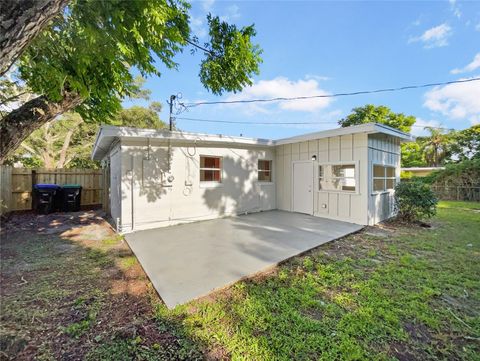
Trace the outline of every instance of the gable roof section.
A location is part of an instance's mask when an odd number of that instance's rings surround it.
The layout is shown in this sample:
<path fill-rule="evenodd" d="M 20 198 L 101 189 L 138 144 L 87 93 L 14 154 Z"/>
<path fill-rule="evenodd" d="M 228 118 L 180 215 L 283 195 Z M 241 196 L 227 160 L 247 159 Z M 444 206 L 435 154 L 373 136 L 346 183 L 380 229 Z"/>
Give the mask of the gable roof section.
<path fill-rule="evenodd" d="M 329 130 L 320 131 L 292 137 L 280 139 L 275 141 L 276 145 L 290 144 L 292 143 L 301 142 L 323 138 L 345 135 L 364 133 L 371 134 L 380 133 L 399 138 L 403 141 L 413 141 L 414 137 L 411 135 L 385 125 L 377 123 L 368 123 L 359 125 L 341 128 L 337 128 Z"/>
<path fill-rule="evenodd" d="M 261 139 L 209 134 L 162 130 L 107 126 L 101 126 L 97 134 L 92 153 L 92 159 L 99 160 L 108 154 L 113 142 L 117 139 L 141 140 L 148 139 L 153 139 L 159 141 L 167 141 L 175 143 L 195 142 L 207 145 L 245 146 L 254 147 L 267 147 L 337 136 L 361 133 L 371 134 L 380 133 L 399 138 L 402 141 L 413 141 L 415 138 L 411 135 L 385 125 L 376 123 L 368 123 L 359 125 L 322 131 L 276 140 Z"/>

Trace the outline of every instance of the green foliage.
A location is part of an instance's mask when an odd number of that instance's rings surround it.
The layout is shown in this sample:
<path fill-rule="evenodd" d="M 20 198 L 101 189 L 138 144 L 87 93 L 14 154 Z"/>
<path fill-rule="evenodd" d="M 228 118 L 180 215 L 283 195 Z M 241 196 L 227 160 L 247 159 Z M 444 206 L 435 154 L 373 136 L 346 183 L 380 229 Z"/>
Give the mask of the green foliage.
<path fill-rule="evenodd" d="M 380 123 L 400 130 L 404 132 L 409 133 L 413 124 L 415 123 L 416 119 L 414 116 L 407 116 L 402 113 L 395 113 L 385 106 L 377 106 L 370 104 L 365 105 L 365 106 L 352 109 L 352 113 L 339 121 L 339 125 L 345 127 L 367 123 Z"/>
<path fill-rule="evenodd" d="M 124 126 L 140 128 L 157 129 L 163 129 L 167 128 L 167 124 L 160 120 L 157 110 L 161 107 L 160 103 L 156 102 L 151 107 L 147 108 L 139 106 L 133 106 L 129 108 L 123 109 L 115 115 L 114 119 L 112 122 L 112 124 L 120 126 Z"/>
<path fill-rule="evenodd" d="M 252 84 L 251 75 L 260 73 L 258 65 L 262 61 L 260 55 L 262 52 L 258 45 L 252 45 L 251 39 L 256 33 L 253 25 L 245 27 L 239 30 L 235 25 L 231 25 L 220 20 L 218 16 L 214 17 L 209 14 L 207 17 L 211 42 L 207 47 L 206 58 L 202 62 L 199 76 L 203 84 L 215 94 L 220 95 L 225 91 L 234 92 L 240 91 L 244 86 Z M 226 72 L 227 69 L 235 70 Z"/>
<path fill-rule="evenodd" d="M 184 0 L 116 1 L 72 0 L 62 15 L 56 19 L 50 27 L 37 36 L 22 56 L 19 66 L 20 75 L 33 92 L 46 95 L 50 101 L 59 101 L 67 91 L 81 95 L 83 103 L 74 109 L 86 120 L 104 120 L 120 111 L 121 99 L 136 93 L 139 85 L 129 70 L 134 66 L 143 76 L 152 75 L 160 76 L 161 72 L 155 63 L 158 59 L 166 69 L 176 69 L 178 65 L 173 59 L 186 45 L 190 37 L 189 11 L 190 5 Z M 220 21 L 216 18 L 209 17 L 211 43 L 206 45 L 211 50 L 202 63 L 201 80 L 204 86 L 217 94 L 227 91 L 235 91 L 249 83 L 250 76 L 258 72 L 259 48 L 251 43 L 251 38 L 255 33 L 253 26 L 240 29 Z"/>
<path fill-rule="evenodd" d="M 426 166 L 426 163 L 424 159 L 424 156 L 420 142 L 410 142 L 406 143 L 401 143 L 401 167 L 419 167 Z"/>
<path fill-rule="evenodd" d="M 451 158 L 451 147 L 454 140 L 455 134 L 454 132 L 445 132 L 445 130 L 428 127 L 425 128 L 431 133 L 428 137 L 419 137 L 418 141 L 420 142 L 422 151 L 427 165 L 433 167 L 437 167 L 442 165 Z"/>
<path fill-rule="evenodd" d="M 438 201 L 430 186 L 421 182 L 413 181 L 401 182 L 396 185 L 395 190 L 395 205 L 397 213 L 397 216 L 400 220 L 408 222 L 415 222 L 425 218 L 430 218 L 436 214 L 436 206 Z"/>
<path fill-rule="evenodd" d="M 450 186 L 475 187 L 480 186 L 480 158 L 474 158 L 470 160 L 464 160 L 458 163 L 452 164 L 447 164 L 443 170 L 440 170 L 433 173 L 433 182 Z"/>
<path fill-rule="evenodd" d="M 456 132 L 455 131 L 454 141 L 451 148 L 452 157 L 461 160 L 469 159 L 480 158 L 480 123 L 469 128 Z"/>

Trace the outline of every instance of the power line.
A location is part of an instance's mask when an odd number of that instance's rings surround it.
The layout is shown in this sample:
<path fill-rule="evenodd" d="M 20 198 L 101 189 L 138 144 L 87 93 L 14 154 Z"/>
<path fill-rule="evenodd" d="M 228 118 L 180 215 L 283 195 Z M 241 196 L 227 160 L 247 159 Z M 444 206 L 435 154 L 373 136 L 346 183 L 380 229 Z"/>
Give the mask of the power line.
<path fill-rule="evenodd" d="M 412 85 L 394 88 L 388 88 L 373 90 L 339 93 L 307 96 L 289 97 L 280 97 L 265 99 L 236 100 L 226 101 L 209 101 L 193 103 L 180 104 L 186 108 L 190 108 L 205 105 L 229 104 L 250 103 L 275 102 L 278 101 L 290 101 L 323 98 L 329 98 L 345 96 L 351 96 L 358 95 L 400 91 L 413 89 L 417 89 L 438 86 L 479 81 L 480 77 L 475 78 L 451 81 L 434 83 L 430 83 L 418 85 Z"/>
<path fill-rule="evenodd" d="M 202 122 L 222 123 L 235 124 L 239 124 L 262 125 L 279 125 L 283 124 L 294 125 L 317 124 L 338 123 L 333 121 L 329 122 L 258 122 L 236 121 L 221 120 L 205 119 L 194 118 L 180 117 L 175 117 L 175 119 Z"/>
<path fill-rule="evenodd" d="M 237 124 L 260 125 L 308 125 L 331 124 L 339 124 L 335 121 L 329 121 L 307 122 L 258 122 L 236 121 L 223 120 L 209 119 L 193 118 L 185 117 L 175 117 L 175 119 L 181 120 L 185 120 L 199 122 L 221 123 L 232 124 Z M 437 127 L 431 126 L 415 125 L 415 124 L 411 127 L 428 128 L 438 129 L 445 130 L 454 130 L 453 128 Z"/>

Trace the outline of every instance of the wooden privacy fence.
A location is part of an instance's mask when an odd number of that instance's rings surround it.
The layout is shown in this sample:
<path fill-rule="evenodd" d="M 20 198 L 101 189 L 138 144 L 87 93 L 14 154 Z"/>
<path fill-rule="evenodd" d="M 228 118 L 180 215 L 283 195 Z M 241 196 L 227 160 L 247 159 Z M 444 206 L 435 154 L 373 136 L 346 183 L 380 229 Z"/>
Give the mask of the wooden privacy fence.
<path fill-rule="evenodd" d="M 103 196 L 104 178 L 102 170 L 88 169 L 54 169 L 38 168 L 34 169 L 24 168 L 17 168 L 2 166 L 0 168 L 0 214 L 12 211 L 27 210 L 32 209 L 32 191 L 33 185 L 45 183 L 61 185 L 68 184 L 78 184 L 82 186 L 81 205 L 86 206 L 100 205 L 103 201 Z"/>

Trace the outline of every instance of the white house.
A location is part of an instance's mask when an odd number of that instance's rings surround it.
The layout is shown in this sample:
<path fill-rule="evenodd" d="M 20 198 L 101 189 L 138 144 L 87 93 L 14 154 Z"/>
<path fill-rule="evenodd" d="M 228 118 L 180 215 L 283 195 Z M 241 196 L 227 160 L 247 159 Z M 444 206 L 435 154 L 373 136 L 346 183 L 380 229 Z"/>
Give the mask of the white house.
<path fill-rule="evenodd" d="M 101 160 L 109 175 L 109 189 L 106 207 L 119 231 L 126 232 L 233 215 L 277 209 L 303 213 L 365 225 L 371 225 L 393 216 L 393 189 L 400 176 L 400 142 L 414 139 L 410 135 L 384 125 L 370 123 L 361 125 L 318 132 L 278 140 L 256 139 L 231 136 L 105 126 L 98 131 L 92 155 L 94 160 Z"/>

